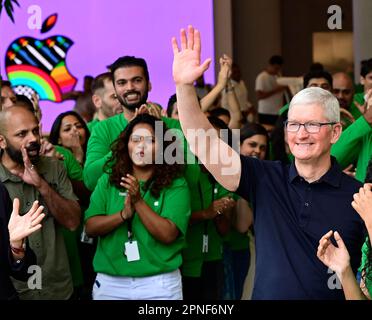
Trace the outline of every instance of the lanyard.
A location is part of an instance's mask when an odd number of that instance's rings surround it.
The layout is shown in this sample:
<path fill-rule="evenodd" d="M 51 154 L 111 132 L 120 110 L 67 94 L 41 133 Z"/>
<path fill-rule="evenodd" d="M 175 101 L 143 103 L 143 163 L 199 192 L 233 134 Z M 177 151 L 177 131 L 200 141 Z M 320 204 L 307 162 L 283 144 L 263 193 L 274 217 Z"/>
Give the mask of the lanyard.
<path fill-rule="evenodd" d="M 202 204 L 202 208 L 205 209 L 205 205 L 203 193 L 200 181 L 198 183 L 198 187 L 200 199 Z M 204 229 L 203 233 L 204 235 L 208 235 L 208 226 L 209 220 L 205 220 L 204 223 Z M 213 181 L 212 184 L 212 204 L 215 199 L 214 191 L 215 187 L 215 181 Z"/>

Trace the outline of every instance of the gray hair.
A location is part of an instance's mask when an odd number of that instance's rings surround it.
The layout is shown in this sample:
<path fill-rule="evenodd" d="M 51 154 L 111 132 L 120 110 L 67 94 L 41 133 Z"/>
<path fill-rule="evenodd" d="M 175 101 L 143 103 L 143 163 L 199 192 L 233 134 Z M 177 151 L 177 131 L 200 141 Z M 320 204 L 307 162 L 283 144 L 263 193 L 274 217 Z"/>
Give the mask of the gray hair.
<path fill-rule="evenodd" d="M 295 105 L 300 105 L 315 104 L 320 105 L 323 109 L 325 118 L 331 122 L 340 122 L 340 108 L 339 103 L 337 99 L 333 94 L 328 91 L 318 87 L 309 87 L 311 88 L 306 88 L 297 93 L 292 99 L 290 103 L 289 108 L 288 114 L 290 113 L 291 109 Z"/>

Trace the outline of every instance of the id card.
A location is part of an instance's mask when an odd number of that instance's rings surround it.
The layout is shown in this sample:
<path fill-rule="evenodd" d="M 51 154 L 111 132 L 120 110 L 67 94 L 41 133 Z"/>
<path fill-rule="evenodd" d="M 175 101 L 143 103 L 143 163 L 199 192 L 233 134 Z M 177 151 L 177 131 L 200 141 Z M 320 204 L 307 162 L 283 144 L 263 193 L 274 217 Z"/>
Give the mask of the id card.
<path fill-rule="evenodd" d="M 208 235 L 203 234 L 203 242 L 202 249 L 202 253 L 208 253 Z"/>
<path fill-rule="evenodd" d="M 127 241 L 129 242 L 125 242 L 125 249 L 124 254 L 126 255 L 128 263 L 129 262 L 136 261 L 140 260 L 140 258 L 137 241 Z"/>

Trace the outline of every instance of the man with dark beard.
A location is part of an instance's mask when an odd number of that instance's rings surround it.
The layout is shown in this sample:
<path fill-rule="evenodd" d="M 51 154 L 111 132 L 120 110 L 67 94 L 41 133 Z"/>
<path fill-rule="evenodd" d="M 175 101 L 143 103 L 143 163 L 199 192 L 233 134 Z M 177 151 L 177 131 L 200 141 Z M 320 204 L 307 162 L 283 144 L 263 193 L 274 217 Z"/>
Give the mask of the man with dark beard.
<path fill-rule="evenodd" d="M 113 84 L 117 97 L 123 108 L 123 113 L 99 122 L 93 129 L 88 143 L 87 154 L 83 175 L 85 184 L 90 190 L 94 190 L 98 180 L 103 172 L 103 167 L 110 155 L 110 146 L 125 128 L 130 120 L 134 118 L 137 114 L 147 112 L 160 119 L 160 110 L 158 106 L 147 101 L 148 93 L 152 87 L 149 78 L 149 74 L 146 62 L 144 59 L 131 56 L 125 56 L 117 59 L 110 67 L 113 78 Z M 176 128 L 182 130 L 178 120 L 162 117 L 168 128 Z"/>
<path fill-rule="evenodd" d="M 16 105 L 0 112 L 0 146 L 1 150 L 0 179 L 8 191 L 11 199 L 20 198 L 20 214 L 28 211 L 36 199 L 45 207 L 44 211 L 46 216 L 43 222 L 43 228 L 28 238 L 31 249 L 35 252 L 39 269 L 35 269 L 32 282 L 24 283 L 13 279 L 14 285 L 18 292 L 21 299 L 69 299 L 73 290 L 71 275 L 63 237 L 61 231 L 61 226 L 73 230 L 77 228 L 80 221 L 81 211 L 62 163 L 58 160 L 48 157 L 39 156 L 40 144 L 39 126 L 35 115 L 23 107 Z"/>

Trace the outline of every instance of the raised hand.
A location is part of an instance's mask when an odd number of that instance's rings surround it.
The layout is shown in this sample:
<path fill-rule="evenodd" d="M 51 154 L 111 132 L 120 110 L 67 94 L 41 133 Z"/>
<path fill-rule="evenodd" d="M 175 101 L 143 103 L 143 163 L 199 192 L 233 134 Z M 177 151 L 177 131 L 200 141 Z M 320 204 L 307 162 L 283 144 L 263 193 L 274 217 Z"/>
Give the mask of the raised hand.
<path fill-rule="evenodd" d="M 15 198 L 13 202 L 13 210 L 8 224 L 9 236 L 10 241 L 11 245 L 16 247 L 20 247 L 22 243 L 24 238 L 25 238 L 42 227 L 41 222 L 45 215 L 42 211 L 43 211 L 44 207 L 39 205 L 38 201 L 34 201 L 34 202 L 31 208 L 25 215 L 21 216 L 19 214 L 19 199 Z"/>
<path fill-rule="evenodd" d="M 11 173 L 19 177 L 26 183 L 34 186 L 37 188 L 41 187 L 40 186 L 42 181 L 40 176 L 37 171 L 36 168 L 31 162 L 28 156 L 27 151 L 24 145 L 22 147 L 21 145 L 21 150 L 24 164 L 24 168 L 16 168 L 11 170 Z"/>
<path fill-rule="evenodd" d="M 351 204 L 352 206 L 358 213 L 364 221 L 367 227 L 368 228 L 372 228 L 372 190 L 371 192 L 372 184 L 367 182 L 364 186 L 359 189 L 359 193 L 354 194 L 353 198 L 354 198 L 353 202 Z"/>
<path fill-rule="evenodd" d="M 336 273 L 340 280 L 342 276 L 347 269 L 350 265 L 350 257 L 346 247 L 341 237 L 337 231 L 333 233 L 332 229 L 320 239 L 317 254 L 318 257 L 325 265 Z M 337 243 L 337 247 L 332 244 L 331 240 L 332 234 Z"/>
<path fill-rule="evenodd" d="M 225 53 L 220 59 L 219 61 L 220 65 L 220 71 L 218 75 L 218 82 L 216 82 L 224 88 L 227 84 L 227 83 L 231 76 L 232 59 L 228 56 Z"/>
<path fill-rule="evenodd" d="M 201 42 L 200 35 L 199 31 L 190 26 L 189 25 L 187 37 L 185 29 L 181 29 L 180 34 L 180 39 L 181 49 L 179 49 L 176 38 L 174 36 L 172 39 L 172 44 L 174 56 L 173 67 L 173 77 L 176 84 L 186 84 L 193 85 L 194 81 L 200 77 L 208 68 L 211 62 L 210 58 L 206 59 L 201 65 Z"/>

